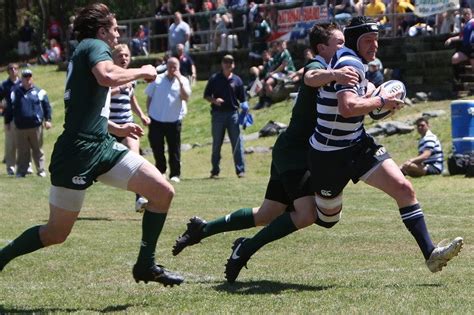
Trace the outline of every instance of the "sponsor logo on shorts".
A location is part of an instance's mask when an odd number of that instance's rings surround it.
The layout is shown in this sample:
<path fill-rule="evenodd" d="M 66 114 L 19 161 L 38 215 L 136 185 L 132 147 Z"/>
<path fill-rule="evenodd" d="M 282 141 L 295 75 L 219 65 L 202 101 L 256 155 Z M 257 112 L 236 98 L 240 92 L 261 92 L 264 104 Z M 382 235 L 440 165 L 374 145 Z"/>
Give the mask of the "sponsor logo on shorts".
<path fill-rule="evenodd" d="M 86 183 L 86 179 L 85 181 L 86 177 L 84 176 L 75 176 L 72 178 L 72 182 L 76 185 L 85 185 Z"/>
<path fill-rule="evenodd" d="M 328 197 L 332 196 L 332 192 L 329 190 L 321 190 L 320 193 L 322 196 L 326 196 Z"/>
<path fill-rule="evenodd" d="M 375 156 L 380 156 L 386 153 L 386 149 L 384 147 L 380 147 L 375 154 Z"/>
<path fill-rule="evenodd" d="M 230 219 L 231 215 L 229 214 L 228 213 L 225 217 L 225 221 L 226 223 L 230 222 Z"/>
<path fill-rule="evenodd" d="M 127 147 L 124 145 L 120 143 L 116 142 L 112 145 L 114 146 L 112 147 L 114 150 L 121 151 L 127 150 Z"/>

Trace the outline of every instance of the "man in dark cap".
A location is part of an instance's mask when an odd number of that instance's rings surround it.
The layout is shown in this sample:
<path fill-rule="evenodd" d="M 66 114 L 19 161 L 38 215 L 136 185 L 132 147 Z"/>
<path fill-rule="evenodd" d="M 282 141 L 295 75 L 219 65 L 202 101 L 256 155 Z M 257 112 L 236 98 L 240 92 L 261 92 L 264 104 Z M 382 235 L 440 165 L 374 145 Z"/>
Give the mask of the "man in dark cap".
<path fill-rule="evenodd" d="M 51 108 L 46 91 L 38 87 L 33 84 L 33 72 L 29 69 L 24 69 L 21 75 L 21 83 L 15 87 L 12 91 L 5 115 L 5 125 L 8 130 L 12 127 L 10 125 L 13 120 L 16 127 L 15 135 L 15 139 L 17 150 L 17 162 L 16 177 L 25 177 L 28 171 L 29 163 L 32 155 L 37 171 L 37 175 L 41 177 L 45 177 L 45 160 L 44 153 L 42 149 L 43 141 L 43 126 L 46 130 L 51 128 Z"/>
<path fill-rule="evenodd" d="M 245 93 L 243 83 L 240 77 L 233 73 L 235 66 L 233 55 L 225 55 L 221 63 L 222 71 L 212 75 L 207 84 L 204 93 L 204 98 L 211 103 L 212 127 L 212 136 L 213 140 L 212 147 L 212 161 L 211 178 L 218 178 L 220 171 L 221 147 L 222 146 L 226 129 L 231 142 L 236 174 L 240 178 L 245 176 L 245 168 L 243 143 L 243 139 L 240 133 L 239 120 L 239 115 L 238 111 L 240 104 L 246 101 Z"/>

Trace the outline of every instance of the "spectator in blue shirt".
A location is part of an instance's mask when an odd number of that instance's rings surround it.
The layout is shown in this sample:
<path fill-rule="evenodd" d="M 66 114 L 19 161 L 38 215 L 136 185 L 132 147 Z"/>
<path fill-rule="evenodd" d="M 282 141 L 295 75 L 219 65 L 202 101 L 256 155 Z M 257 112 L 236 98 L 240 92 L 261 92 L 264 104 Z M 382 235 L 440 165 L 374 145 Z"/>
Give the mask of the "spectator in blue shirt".
<path fill-rule="evenodd" d="M 204 98 L 211 103 L 212 129 L 212 136 L 213 140 L 212 149 L 212 163 L 211 178 L 218 178 L 220 171 L 221 147 L 222 146 L 226 129 L 231 142 L 236 175 L 240 178 L 245 177 L 245 168 L 243 143 L 243 139 L 240 133 L 238 114 L 239 104 L 246 101 L 243 83 L 240 77 L 233 73 L 235 66 L 233 55 L 225 55 L 221 63 L 222 71 L 212 75 L 207 84 L 204 93 Z"/>
<path fill-rule="evenodd" d="M 21 82 L 18 77 L 18 73 L 19 69 L 18 64 L 12 63 L 7 66 L 8 78 L 0 84 L 0 107 L 2 115 L 4 114 L 5 107 L 11 100 L 10 98 L 12 89 Z M 5 153 L 4 160 L 6 167 L 7 174 L 11 176 L 15 174 L 16 154 L 15 136 L 14 132 L 15 128 L 12 124 L 9 129 L 4 128 L 5 132 Z"/>
<path fill-rule="evenodd" d="M 176 57 L 179 61 L 180 65 L 180 73 L 186 77 L 187 77 L 191 84 L 192 85 L 195 83 L 196 79 L 196 68 L 194 62 L 190 56 L 184 51 L 184 45 L 182 44 L 177 44 L 176 49 L 176 53 L 177 51 Z"/>
<path fill-rule="evenodd" d="M 51 129 L 51 107 L 45 90 L 39 88 L 33 85 L 32 70 L 26 69 L 22 71 L 22 77 L 20 85 L 16 86 L 11 93 L 11 102 L 8 103 L 5 114 L 5 125 L 6 129 L 10 129 L 11 122 L 14 121 L 16 128 L 17 162 L 16 177 L 25 177 L 27 173 L 30 159 L 32 155 L 37 171 L 37 175 L 41 177 L 46 177 L 44 153 L 42 149 L 43 139 L 43 126 L 47 129 Z"/>

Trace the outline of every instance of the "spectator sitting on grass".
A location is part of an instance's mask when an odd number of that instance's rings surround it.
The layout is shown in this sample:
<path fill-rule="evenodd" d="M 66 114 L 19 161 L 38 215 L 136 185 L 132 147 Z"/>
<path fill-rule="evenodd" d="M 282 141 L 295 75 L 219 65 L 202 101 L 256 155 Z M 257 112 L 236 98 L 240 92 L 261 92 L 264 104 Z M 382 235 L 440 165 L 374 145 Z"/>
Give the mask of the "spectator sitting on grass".
<path fill-rule="evenodd" d="M 259 109 L 265 107 L 270 107 L 273 103 L 271 96 L 272 96 L 273 88 L 277 85 L 278 81 L 284 81 L 295 71 L 295 67 L 290 53 L 286 47 L 286 42 L 282 40 L 278 40 L 276 46 L 276 52 L 271 63 L 271 70 L 265 80 L 264 85 L 264 89 L 259 101 L 253 109 Z"/>

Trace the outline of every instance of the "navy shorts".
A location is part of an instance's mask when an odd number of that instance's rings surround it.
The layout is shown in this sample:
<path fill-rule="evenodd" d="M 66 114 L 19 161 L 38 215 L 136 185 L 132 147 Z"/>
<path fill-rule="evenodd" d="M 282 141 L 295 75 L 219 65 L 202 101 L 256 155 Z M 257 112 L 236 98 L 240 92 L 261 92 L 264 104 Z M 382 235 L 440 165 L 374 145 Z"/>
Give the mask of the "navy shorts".
<path fill-rule="evenodd" d="M 390 158 L 390 156 L 383 146 L 376 143 L 372 137 L 368 136 L 352 147 L 334 151 L 319 151 L 312 148 L 309 153 L 311 175 L 312 174 L 318 175 L 312 177 L 312 191 L 325 198 L 334 198 L 341 193 L 351 179 L 356 184 L 361 177 L 377 165 L 383 161 Z"/>
<path fill-rule="evenodd" d="M 437 175 L 441 174 L 441 170 L 435 167 L 435 166 L 431 164 L 427 164 L 425 165 L 426 175 Z"/>

